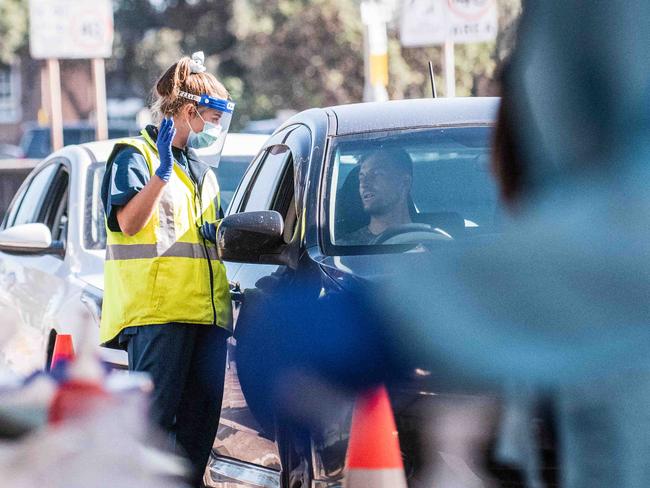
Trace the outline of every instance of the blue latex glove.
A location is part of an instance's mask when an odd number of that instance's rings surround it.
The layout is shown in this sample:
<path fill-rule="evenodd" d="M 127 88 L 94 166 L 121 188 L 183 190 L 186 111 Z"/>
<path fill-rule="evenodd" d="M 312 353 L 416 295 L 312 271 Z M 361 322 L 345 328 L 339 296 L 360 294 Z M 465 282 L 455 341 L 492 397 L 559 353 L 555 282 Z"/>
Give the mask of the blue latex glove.
<path fill-rule="evenodd" d="M 168 182 L 171 176 L 173 167 L 172 141 L 176 133 L 174 126 L 173 118 L 164 118 L 159 129 L 156 144 L 159 154 L 160 164 L 155 173 L 157 176 L 165 182 Z"/>
<path fill-rule="evenodd" d="M 217 226 L 213 223 L 209 223 L 205 222 L 200 228 L 200 233 L 204 239 L 216 244 L 216 234 Z"/>

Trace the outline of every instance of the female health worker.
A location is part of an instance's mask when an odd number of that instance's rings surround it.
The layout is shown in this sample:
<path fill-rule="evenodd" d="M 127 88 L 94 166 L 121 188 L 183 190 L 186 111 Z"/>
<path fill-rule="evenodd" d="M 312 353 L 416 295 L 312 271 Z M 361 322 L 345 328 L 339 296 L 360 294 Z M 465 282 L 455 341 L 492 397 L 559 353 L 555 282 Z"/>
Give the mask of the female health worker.
<path fill-rule="evenodd" d="M 231 306 L 225 267 L 218 259 L 214 243 L 216 224 L 220 214 L 219 186 L 211 168 L 199 160 L 192 149 L 214 145 L 216 152 L 222 149 L 234 107 L 224 86 L 204 68 L 203 52 L 183 58 L 168 68 L 155 85 L 154 115 L 161 121 L 159 126 L 147 126 L 138 137 L 118 140 L 109 158 L 102 186 L 102 198 L 106 213 L 107 241 L 105 268 L 105 285 L 100 336 L 104 345 L 128 350 L 129 370 L 149 373 L 154 383 L 151 407 L 152 419 L 170 433 L 192 464 L 192 482 L 199 486 L 214 440 L 220 415 L 226 359 L 226 342 L 231 326 Z"/>

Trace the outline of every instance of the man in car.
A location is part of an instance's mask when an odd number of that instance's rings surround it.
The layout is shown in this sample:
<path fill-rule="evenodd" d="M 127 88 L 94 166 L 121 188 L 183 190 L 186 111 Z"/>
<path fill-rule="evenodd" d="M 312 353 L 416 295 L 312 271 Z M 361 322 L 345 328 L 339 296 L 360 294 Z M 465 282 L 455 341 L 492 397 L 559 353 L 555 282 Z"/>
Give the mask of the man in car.
<path fill-rule="evenodd" d="M 359 175 L 359 194 L 364 212 L 369 218 L 368 224 L 342 237 L 337 243 L 343 245 L 360 245 L 369 244 L 390 227 L 412 223 L 409 206 L 411 201 L 410 193 L 412 184 L 413 164 L 409 154 L 401 148 L 387 148 L 374 151 L 361 160 Z"/>

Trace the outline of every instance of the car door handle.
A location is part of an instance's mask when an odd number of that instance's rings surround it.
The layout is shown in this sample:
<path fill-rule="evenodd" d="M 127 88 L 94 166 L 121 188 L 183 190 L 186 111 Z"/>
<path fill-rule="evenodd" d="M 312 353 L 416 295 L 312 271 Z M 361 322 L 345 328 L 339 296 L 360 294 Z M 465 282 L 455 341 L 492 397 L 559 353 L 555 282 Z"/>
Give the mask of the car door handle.
<path fill-rule="evenodd" d="M 244 294 L 240 287 L 240 283 L 231 281 L 229 284 L 231 300 L 236 303 L 241 304 L 244 300 Z"/>

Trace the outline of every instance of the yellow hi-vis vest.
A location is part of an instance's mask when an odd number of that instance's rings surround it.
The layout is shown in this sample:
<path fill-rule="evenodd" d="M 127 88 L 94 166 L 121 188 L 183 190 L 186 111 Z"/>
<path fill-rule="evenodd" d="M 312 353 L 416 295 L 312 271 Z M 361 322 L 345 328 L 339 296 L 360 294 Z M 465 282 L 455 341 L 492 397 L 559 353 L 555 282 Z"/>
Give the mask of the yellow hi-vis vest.
<path fill-rule="evenodd" d="M 230 329 L 232 321 L 230 294 L 224 265 L 219 261 L 214 244 L 202 238 L 198 229 L 203 222 L 213 222 L 217 220 L 219 204 L 219 188 L 215 175 L 206 164 L 200 163 L 201 173 L 196 182 L 175 162 L 171 177 L 150 220 L 137 234 L 130 236 L 107 229 L 107 245 L 104 272 L 104 291 L 100 332 L 101 344 L 113 346 L 120 331 L 126 327 L 160 324 L 175 322 L 181 323 L 214 325 Z M 125 145 L 133 146 L 144 156 L 152 178 L 160 163 L 155 143 L 144 129 L 141 138 L 128 138 L 118 141 L 107 163 L 108 172 L 117 152 Z"/>

